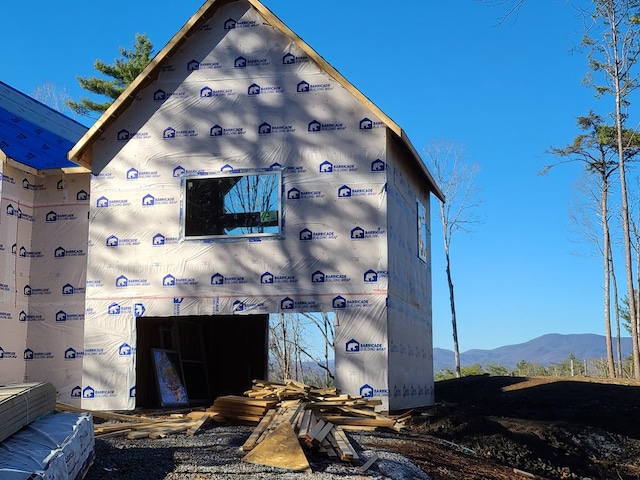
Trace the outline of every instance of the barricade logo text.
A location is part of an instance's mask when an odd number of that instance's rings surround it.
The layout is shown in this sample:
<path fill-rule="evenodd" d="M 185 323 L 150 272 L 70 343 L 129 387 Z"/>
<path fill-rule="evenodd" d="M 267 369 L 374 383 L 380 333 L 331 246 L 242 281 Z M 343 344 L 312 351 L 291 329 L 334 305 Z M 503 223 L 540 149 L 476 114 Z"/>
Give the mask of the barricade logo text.
<path fill-rule="evenodd" d="M 199 62 L 196 60 L 192 60 L 187 63 L 187 71 L 195 71 L 209 69 L 217 69 L 222 68 L 222 64 L 216 61 L 212 62 Z"/>
<path fill-rule="evenodd" d="M 289 52 L 284 55 L 282 59 L 282 64 L 285 65 L 293 65 L 297 63 L 308 63 L 310 60 L 308 56 L 297 56 Z"/>
<path fill-rule="evenodd" d="M 374 390 L 370 385 L 366 384 L 361 387 L 359 391 L 361 396 L 365 398 L 372 398 L 374 395 Z"/>
<path fill-rule="evenodd" d="M 348 198 L 352 196 L 352 189 L 347 185 L 342 185 L 338 190 L 338 197 L 341 198 Z"/>
<path fill-rule="evenodd" d="M 1 346 L 0 348 L 0 359 L 17 359 L 18 357 L 17 352 L 15 352 L 4 350 Z"/>
<path fill-rule="evenodd" d="M 75 359 L 79 356 L 77 351 L 74 349 L 70 347 L 64 351 L 64 359 L 66 360 L 70 360 Z"/>
<path fill-rule="evenodd" d="M 143 303 L 135 303 L 133 307 L 133 310 L 134 316 L 138 318 L 143 316 L 145 314 L 146 310 L 146 309 Z"/>
<path fill-rule="evenodd" d="M 308 132 L 312 133 L 328 131 L 336 131 L 345 130 L 346 126 L 343 124 L 338 122 L 326 123 L 322 123 L 316 120 L 312 120 L 308 125 Z"/>
<path fill-rule="evenodd" d="M 272 125 L 267 122 L 262 122 L 258 127 L 258 135 L 266 135 L 280 133 L 291 133 L 295 132 L 295 128 L 291 125 Z"/>
<path fill-rule="evenodd" d="M 208 98 L 228 96 L 234 95 L 233 89 L 212 89 L 211 87 L 205 86 L 200 91 L 200 98 Z"/>
<path fill-rule="evenodd" d="M 346 299 L 342 296 L 337 296 L 333 298 L 332 303 L 332 308 L 335 309 L 345 309 L 347 305 L 347 303 Z"/>
<path fill-rule="evenodd" d="M 374 172 L 384 172 L 386 168 L 386 166 L 385 162 L 380 159 L 375 159 L 371 164 L 371 171 Z"/>
<path fill-rule="evenodd" d="M 386 126 L 384 122 L 376 121 L 372 121 L 371 119 L 364 117 L 359 123 L 359 128 L 361 131 L 364 130 L 370 130 L 378 128 L 383 128 Z"/>
<path fill-rule="evenodd" d="M 356 353 L 360 351 L 360 345 L 358 341 L 354 339 L 352 339 L 347 342 L 346 341 L 345 348 L 346 352 L 351 353 Z"/>
<path fill-rule="evenodd" d="M 295 305 L 295 303 L 293 299 L 289 297 L 286 297 L 280 301 L 280 308 L 283 310 L 293 310 Z"/>
<path fill-rule="evenodd" d="M 378 275 L 376 271 L 372 270 L 369 270 L 364 273 L 363 278 L 364 282 L 369 283 L 377 282 L 378 280 Z"/>

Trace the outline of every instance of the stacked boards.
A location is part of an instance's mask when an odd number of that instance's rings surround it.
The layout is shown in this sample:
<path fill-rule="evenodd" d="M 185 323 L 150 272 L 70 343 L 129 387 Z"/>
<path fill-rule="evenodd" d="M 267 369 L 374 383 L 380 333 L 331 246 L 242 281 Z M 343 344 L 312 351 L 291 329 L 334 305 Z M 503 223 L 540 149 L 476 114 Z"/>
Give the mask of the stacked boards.
<path fill-rule="evenodd" d="M 306 458 L 306 453 L 318 453 L 333 459 L 351 463 L 365 463 L 360 467 L 363 472 L 375 462 L 375 458 L 363 459 L 359 457 L 357 444 L 347 435 L 347 430 L 374 430 L 380 428 L 387 428 L 399 431 L 404 427 L 402 420 L 389 417 L 378 411 L 382 403 L 379 399 L 339 394 L 336 388 L 315 388 L 290 379 L 281 384 L 263 380 L 254 380 L 252 389 L 244 392 L 244 396 L 229 395 L 217 398 L 207 411 L 213 412 L 215 421 L 256 425 L 253 431 L 241 448 L 246 452 L 244 461 L 297 471 L 309 471 L 311 467 Z"/>
<path fill-rule="evenodd" d="M 32 383 L 15 384 L 4 386 L 0 386 L 0 443 L 40 416 L 55 410 L 56 396 L 56 390 L 50 383 L 44 382 Z"/>
<path fill-rule="evenodd" d="M 56 389 L 47 382 L 0 386 L 0 478 L 4 480 L 45 479 L 68 480 L 82 480 L 93 462 L 95 451 L 92 414 L 88 413 L 56 413 Z"/>

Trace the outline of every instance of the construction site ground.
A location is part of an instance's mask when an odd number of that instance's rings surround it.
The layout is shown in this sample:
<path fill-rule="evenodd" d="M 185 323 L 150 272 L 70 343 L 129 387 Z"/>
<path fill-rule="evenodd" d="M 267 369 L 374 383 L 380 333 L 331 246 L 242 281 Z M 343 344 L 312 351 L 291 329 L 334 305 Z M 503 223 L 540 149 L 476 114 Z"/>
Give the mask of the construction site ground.
<path fill-rule="evenodd" d="M 451 480 L 578 479 L 640 480 L 640 382 L 632 380 L 613 380 L 589 378 L 556 378 L 495 377 L 484 375 L 436 382 L 436 405 L 402 412 L 391 412 L 389 417 L 402 419 L 403 428 L 349 429 L 347 435 L 361 455 L 348 462 L 328 459 L 312 449 L 306 451 L 312 471 L 291 478 L 371 478 Z M 253 432 L 250 426 L 227 427 L 223 424 L 212 422 L 205 424 L 192 436 L 179 433 L 152 440 L 148 438 L 128 439 L 120 433 L 96 437 L 96 460 L 86 480 L 132 479 L 163 479 L 290 478 L 286 472 L 245 464 L 241 448 Z M 399 463 L 394 458 L 406 458 L 421 470 L 420 476 L 405 467 L 394 472 L 389 467 Z M 356 468 L 374 455 L 380 458 L 363 471 Z"/>
<path fill-rule="evenodd" d="M 483 375 L 436 382 L 436 407 L 424 409 L 407 423 L 410 436 L 378 434 L 358 441 L 369 448 L 389 448 L 409 458 L 434 480 L 460 480 L 536 478 L 543 479 L 640 479 L 640 382 L 629 380 L 612 380 L 589 378 L 548 378 L 494 377 Z"/>

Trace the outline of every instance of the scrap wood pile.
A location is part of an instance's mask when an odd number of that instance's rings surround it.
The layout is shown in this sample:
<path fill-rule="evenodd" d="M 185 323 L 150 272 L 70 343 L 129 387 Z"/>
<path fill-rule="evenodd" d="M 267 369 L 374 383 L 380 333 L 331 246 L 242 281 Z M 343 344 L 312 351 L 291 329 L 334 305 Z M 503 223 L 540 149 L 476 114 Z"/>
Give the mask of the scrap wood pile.
<path fill-rule="evenodd" d="M 402 417 L 395 419 L 376 412 L 375 408 L 381 404 L 381 400 L 341 394 L 334 388 L 319 389 L 289 380 L 284 384 L 255 380 L 252 389 L 245 392 L 243 396 L 229 396 L 219 397 L 210 408 L 216 421 L 222 421 L 257 424 L 251 435 L 242 446 L 242 450 L 250 452 L 245 456 L 244 461 L 264 464 L 301 471 L 310 469 L 303 450 L 317 452 L 347 462 L 361 462 L 356 447 L 344 431 L 353 429 L 362 430 L 373 430 L 381 428 L 403 429 Z M 366 470 L 376 459 L 372 457 L 360 469 Z"/>
<path fill-rule="evenodd" d="M 95 436 L 124 435 L 130 439 L 148 438 L 157 439 L 179 433 L 194 435 L 211 421 L 249 425 L 256 427 L 241 448 L 246 452 L 244 461 L 300 471 L 310 470 L 305 452 L 315 452 L 334 459 L 357 464 L 364 462 L 359 468 L 363 471 L 376 461 L 375 457 L 365 460 L 360 458 L 353 440 L 344 432 L 351 430 L 375 430 L 379 428 L 390 428 L 399 431 L 404 428 L 403 422 L 410 414 L 393 418 L 375 411 L 381 404 L 381 400 L 337 393 L 336 388 L 316 388 L 291 380 L 282 383 L 254 380 L 252 389 L 241 395 L 228 395 L 219 397 L 205 410 L 197 410 L 161 411 L 157 414 L 127 414 L 112 412 L 93 411 Z M 55 407 L 59 411 L 84 411 L 76 407 L 58 402 Z"/>
<path fill-rule="evenodd" d="M 212 417 L 212 412 L 192 411 L 177 413 L 164 412 L 159 416 L 155 416 L 136 414 L 124 414 L 112 412 L 92 411 L 94 419 L 94 436 L 99 437 L 110 435 L 124 435 L 130 439 L 144 438 L 159 439 L 172 434 L 184 432 L 188 435 L 195 435 Z M 55 410 L 62 411 L 80 412 L 84 410 L 70 405 L 58 402 Z"/>

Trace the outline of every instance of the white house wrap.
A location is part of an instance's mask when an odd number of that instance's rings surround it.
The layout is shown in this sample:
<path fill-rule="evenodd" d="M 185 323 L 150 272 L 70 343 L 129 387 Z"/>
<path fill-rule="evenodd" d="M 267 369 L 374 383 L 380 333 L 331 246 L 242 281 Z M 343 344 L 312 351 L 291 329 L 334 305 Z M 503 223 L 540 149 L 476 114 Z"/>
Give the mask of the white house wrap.
<path fill-rule="evenodd" d="M 69 189 L 55 190 L 61 175 L 45 177 L 46 190 L 21 190 L 19 185 L 3 181 L 3 224 L 12 222 L 11 234 L 32 239 L 26 260 L 7 251 L 14 242 L 2 228 L 0 262 L 32 263 L 16 275 L 30 278 L 29 315 L 42 311 L 43 321 L 17 322 L 19 307 L 8 309 L 10 301 L 23 306 L 22 281 L 1 280 L 12 292 L 0 292 L 10 314 L 12 344 L 2 344 L 22 358 L 25 338 L 35 354 L 48 350 L 40 342 L 75 349 L 76 362 L 45 357 L 33 377 L 49 371 L 64 400 L 91 409 L 134 409 L 140 380 L 141 322 L 199 322 L 201 330 L 223 318 L 243 326 L 242 320 L 273 313 L 336 312 L 336 385 L 344 392 L 382 398 L 385 410 L 433 404 L 429 211 L 431 193 L 443 198 L 403 131 L 256 0 L 225 1 L 208 0 L 143 73 L 72 149 L 68 158 L 93 170 L 89 187 L 86 175 L 71 176 L 80 190 L 90 191 L 90 201 L 69 198 Z M 18 220 L 6 213 L 7 203 L 19 198 L 24 212 L 35 218 L 23 228 L 12 227 Z M 47 210 L 79 219 L 52 227 L 40 213 Z M 214 335 L 217 339 L 244 352 L 258 348 L 253 343 Z M 52 309 L 78 316 L 78 321 L 52 322 Z M 48 252 L 58 247 L 75 253 L 60 258 Z M 16 377 L 24 368 L 22 359 L 11 362 Z M 204 349 L 215 348 L 206 336 Z M 65 261 L 65 271 L 53 268 Z"/>

